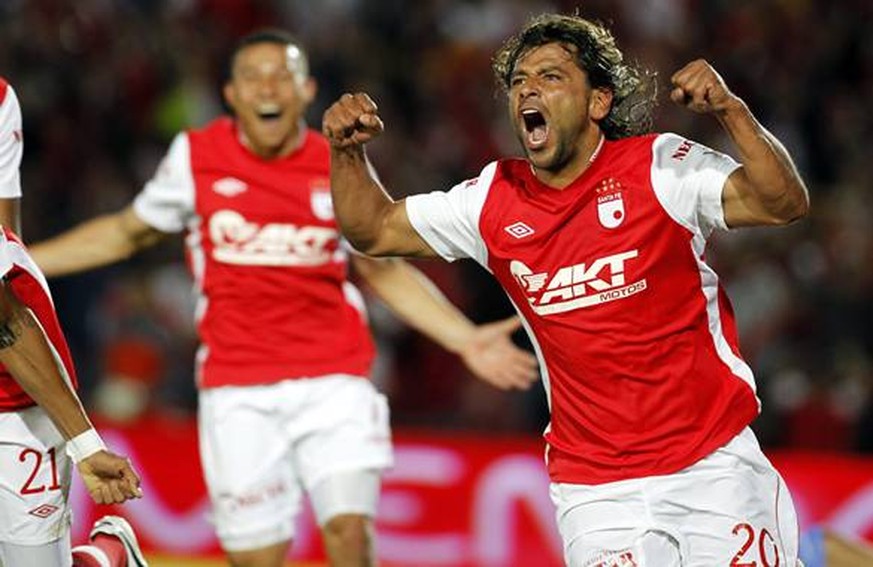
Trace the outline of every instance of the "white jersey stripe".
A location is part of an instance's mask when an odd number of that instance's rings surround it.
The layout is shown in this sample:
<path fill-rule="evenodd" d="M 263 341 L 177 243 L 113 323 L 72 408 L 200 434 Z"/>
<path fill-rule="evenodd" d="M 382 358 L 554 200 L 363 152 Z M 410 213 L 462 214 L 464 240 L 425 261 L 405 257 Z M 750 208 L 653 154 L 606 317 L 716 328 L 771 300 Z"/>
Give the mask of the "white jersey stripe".
<path fill-rule="evenodd" d="M 700 274 L 702 291 L 706 299 L 706 308 L 709 329 L 719 358 L 730 368 L 732 373 L 740 378 L 749 386 L 753 393 L 756 393 L 756 386 L 752 370 L 745 361 L 735 355 L 724 334 L 718 297 L 719 282 L 717 274 L 702 259 L 705 246 L 705 240 L 702 235 L 696 234 L 690 243 Z M 756 397 L 759 411 L 761 405 L 760 400 Z"/>
<path fill-rule="evenodd" d="M 721 204 L 721 194 L 728 175 L 740 165 L 727 156 L 720 154 L 671 134 L 662 134 L 652 146 L 651 180 L 655 195 L 665 212 L 676 222 L 688 230 L 692 236 L 690 244 L 701 280 L 701 290 L 706 300 L 708 326 L 718 357 L 730 368 L 732 373 L 748 384 L 752 391 L 756 392 L 755 381 L 750 367 L 740 358 L 734 354 L 724 334 L 718 300 L 719 283 L 717 274 L 703 260 L 707 239 L 713 228 L 726 229 Z M 684 157 L 677 160 L 676 154 L 682 151 L 702 153 L 694 160 Z M 698 190 L 691 189 L 698 186 Z"/>
<path fill-rule="evenodd" d="M 194 292 L 196 297 L 194 316 L 195 325 L 199 325 L 206 315 L 209 303 L 208 297 L 203 292 L 204 286 L 206 259 L 202 243 L 203 236 L 202 231 L 202 222 L 200 217 L 196 215 L 189 220 L 186 238 L 186 245 L 189 255 L 190 270 L 192 275 Z M 208 358 L 208 348 L 202 343 L 195 356 L 195 380 L 199 387 L 201 383 L 202 370 Z"/>

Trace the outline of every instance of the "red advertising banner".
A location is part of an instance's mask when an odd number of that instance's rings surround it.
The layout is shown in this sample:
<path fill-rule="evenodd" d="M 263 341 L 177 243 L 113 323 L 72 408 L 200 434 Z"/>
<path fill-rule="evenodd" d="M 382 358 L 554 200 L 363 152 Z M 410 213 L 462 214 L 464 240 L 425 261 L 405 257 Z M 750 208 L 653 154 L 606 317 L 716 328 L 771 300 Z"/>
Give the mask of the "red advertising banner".
<path fill-rule="evenodd" d="M 400 432 L 395 437 L 396 463 L 384 480 L 377 523 L 380 564 L 397 567 L 557 567 L 563 564 L 542 458 L 543 446 L 538 438 L 498 438 L 460 434 Z M 132 522 L 146 551 L 186 555 L 220 554 L 220 550 L 208 518 L 209 506 L 202 480 L 197 449 L 196 424 L 192 421 L 168 422 L 157 420 L 127 428 L 100 428 L 110 447 L 130 455 L 142 477 L 146 498 L 118 507 L 95 507 L 77 479 L 72 494 L 76 516 L 73 541 L 83 541 L 94 518 L 107 512 L 124 515 Z M 776 453 L 769 455 L 791 488 L 803 530 L 813 526 L 826 526 L 842 534 L 873 540 L 873 459 L 834 454 Z M 298 519 L 292 557 L 301 560 L 323 560 L 318 532 L 308 508 Z"/>

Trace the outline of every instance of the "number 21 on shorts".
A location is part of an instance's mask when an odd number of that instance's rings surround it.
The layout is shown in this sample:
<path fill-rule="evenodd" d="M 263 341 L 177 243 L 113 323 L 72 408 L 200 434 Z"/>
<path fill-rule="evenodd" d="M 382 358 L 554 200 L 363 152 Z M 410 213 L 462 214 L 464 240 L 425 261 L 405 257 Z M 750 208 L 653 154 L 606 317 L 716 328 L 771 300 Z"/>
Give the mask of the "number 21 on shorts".
<path fill-rule="evenodd" d="M 29 475 L 19 491 L 21 495 L 29 495 L 36 494 L 48 491 L 60 490 L 61 486 L 59 480 L 58 468 L 56 456 L 56 448 L 49 448 L 45 454 L 33 448 L 25 448 L 20 453 L 18 459 L 22 464 L 22 466 L 30 467 Z M 44 460 L 48 462 L 44 465 L 50 467 L 50 481 L 48 484 L 36 481 L 38 476 Z"/>

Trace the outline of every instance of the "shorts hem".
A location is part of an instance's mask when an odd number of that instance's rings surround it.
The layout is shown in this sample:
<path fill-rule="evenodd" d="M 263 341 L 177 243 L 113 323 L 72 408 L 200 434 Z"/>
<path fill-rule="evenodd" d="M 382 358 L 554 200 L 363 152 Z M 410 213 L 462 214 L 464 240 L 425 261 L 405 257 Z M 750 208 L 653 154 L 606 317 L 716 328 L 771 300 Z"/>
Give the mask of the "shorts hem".
<path fill-rule="evenodd" d="M 307 484 L 305 488 L 308 493 L 311 490 L 317 485 L 329 477 L 336 474 L 358 471 L 377 470 L 381 479 L 383 472 L 394 466 L 393 458 L 386 461 L 361 463 L 347 464 L 340 465 L 323 471 L 319 471 L 319 474 L 307 478 Z"/>
<path fill-rule="evenodd" d="M 230 552 L 237 552 L 250 551 L 274 545 L 283 542 L 289 542 L 293 540 L 294 532 L 293 523 L 289 521 L 283 521 L 281 523 L 254 529 L 246 534 L 223 535 L 219 532 L 217 536 L 223 550 Z"/>

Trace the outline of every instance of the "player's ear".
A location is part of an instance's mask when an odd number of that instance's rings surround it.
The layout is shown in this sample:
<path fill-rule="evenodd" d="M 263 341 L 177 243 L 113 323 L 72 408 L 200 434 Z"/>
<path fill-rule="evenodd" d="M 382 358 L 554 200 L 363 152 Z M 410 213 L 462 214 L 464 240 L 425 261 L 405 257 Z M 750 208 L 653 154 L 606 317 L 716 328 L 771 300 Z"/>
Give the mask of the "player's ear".
<path fill-rule="evenodd" d="M 588 112 L 591 119 L 598 122 L 606 117 L 610 112 L 613 96 L 612 90 L 603 88 L 596 88 L 592 90 L 589 102 Z"/>
<path fill-rule="evenodd" d="M 236 91 L 232 83 L 229 81 L 224 84 L 222 91 L 223 98 L 225 103 L 230 110 L 234 113 L 236 113 Z"/>

